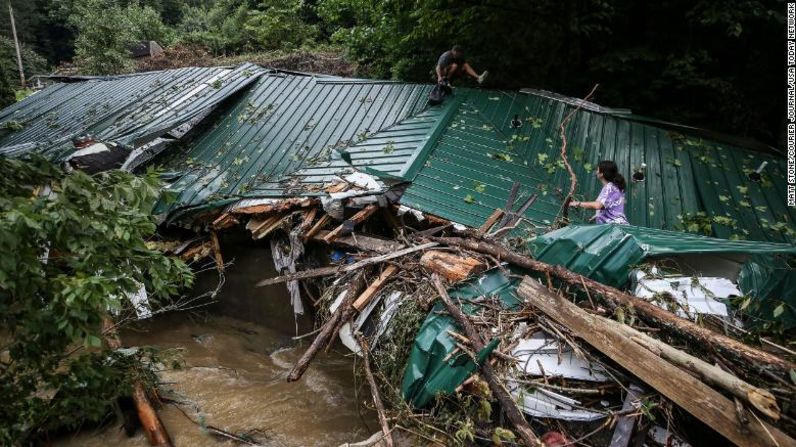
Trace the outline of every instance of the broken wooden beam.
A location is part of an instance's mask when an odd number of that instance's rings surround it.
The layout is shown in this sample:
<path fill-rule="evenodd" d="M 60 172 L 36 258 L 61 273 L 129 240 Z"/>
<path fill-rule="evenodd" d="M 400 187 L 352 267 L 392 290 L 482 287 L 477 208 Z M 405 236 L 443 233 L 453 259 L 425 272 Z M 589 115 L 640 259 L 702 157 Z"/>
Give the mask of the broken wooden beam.
<path fill-rule="evenodd" d="M 215 230 L 211 230 L 210 233 L 211 246 L 214 259 L 217 269 L 219 273 L 224 273 L 224 263 L 222 255 L 221 248 L 217 232 Z"/>
<path fill-rule="evenodd" d="M 367 258 L 351 264 L 336 266 L 324 267 L 280 276 L 260 281 L 256 284 L 256 288 L 294 280 L 299 280 L 317 277 L 328 276 L 356 270 L 366 266 L 376 264 L 412 253 L 428 249 L 438 245 L 435 241 L 410 247 L 391 253 Z"/>
<path fill-rule="evenodd" d="M 346 230 L 348 228 L 352 229 L 366 220 L 379 209 L 378 204 L 370 204 L 352 216 L 326 235 L 324 239 L 327 243 L 331 243 L 335 239 L 343 234 Z"/>
<path fill-rule="evenodd" d="M 758 419 L 756 423 L 741 425 L 737 419 L 735 403 L 690 374 L 628 338 L 625 333 L 615 328 L 618 323 L 603 317 L 590 314 L 526 275 L 518 288 L 518 293 L 526 302 L 543 311 L 547 316 L 568 328 L 578 337 L 582 339 L 669 399 L 737 445 L 747 446 L 796 446 L 796 441 L 769 424 Z"/>
<path fill-rule="evenodd" d="M 420 260 L 420 264 L 424 267 L 442 276 L 450 282 L 457 282 L 486 270 L 487 266 L 484 262 L 476 258 L 439 250 L 429 250 L 423 254 Z"/>
<path fill-rule="evenodd" d="M 319 199 L 307 197 L 299 197 L 295 198 L 268 200 L 264 200 L 260 203 L 249 206 L 240 206 L 239 203 L 245 203 L 246 199 L 232 206 L 231 212 L 235 214 L 268 214 L 276 212 L 285 212 L 293 209 L 307 207 L 320 203 Z"/>
<path fill-rule="evenodd" d="M 256 217 L 251 219 L 246 225 L 246 229 L 249 230 L 254 240 L 261 240 L 273 231 L 281 226 L 285 219 L 289 217 L 289 215 L 282 213 L 277 213 L 261 217 Z"/>
<path fill-rule="evenodd" d="M 361 349 L 366 378 L 370 387 L 373 400 L 384 437 L 382 438 L 387 447 L 393 447 L 393 440 L 391 435 L 391 431 L 388 424 L 385 410 L 375 378 L 370 367 L 370 360 L 369 362 L 370 352 L 366 338 L 360 334 L 356 335 Z"/>
<path fill-rule="evenodd" d="M 230 228 L 240 223 L 237 218 L 233 214 L 229 213 L 223 213 L 211 223 L 210 227 L 215 230 L 220 230 Z"/>
<path fill-rule="evenodd" d="M 391 277 L 400 270 L 397 266 L 391 264 L 386 267 L 375 281 L 369 285 L 367 289 L 361 294 L 353 304 L 353 307 L 360 312 L 367 306 L 376 294 Z"/>
<path fill-rule="evenodd" d="M 493 212 L 477 230 L 477 236 L 481 237 L 488 232 L 491 227 L 495 225 L 500 218 L 504 215 L 504 211 L 500 208 L 496 208 Z"/>
<path fill-rule="evenodd" d="M 332 245 L 356 249 L 362 251 L 371 251 L 381 253 L 390 253 L 407 247 L 405 245 L 390 239 L 385 239 L 359 234 L 355 236 L 345 236 L 336 238 L 331 244 Z M 313 236 L 313 240 L 321 242 L 325 242 L 324 238 L 328 231 L 323 229 Z"/>
<path fill-rule="evenodd" d="M 332 222 L 332 218 L 327 214 L 325 214 L 303 235 L 302 240 L 306 241 L 313 237 L 324 227 L 328 224 Z"/>
<path fill-rule="evenodd" d="M 796 364 L 773 354 L 756 348 L 734 339 L 701 326 L 690 320 L 682 318 L 652 303 L 568 270 L 562 266 L 548 264 L 523 256 L 491 243 L 453 237 L 428 237 L 427 239 L 447 245 L 454 246 L 490 255 L 520 267 L 551 275 L 577 287 L 589 291 L 592 296 L 598 295 L 615 306 L 621 306 L 632 308 L 638 316 L 656 326 L 684 337 L 700 346 L 711 347 L 743 364 L 765 366 L 780 374 L 784 378 L 788 378 L 790 369 L 796 369 Z"/>
<path fill-rule="evenodd" d="M 509 392 L 503 384 L 489 361 L 485 361 L 479 366 L 493 394 L 498 400 L 507 417 L 514 427 L 520 438 L 527 447 L 539 447 L 543 445 L 530 427 L 516 403 Z M 479 333 L 457 305 L 453 303 L 438 275 L 432 274 L 432 282 L 448 312 L 457 324 L 464 330 L 466 335 L 470 340 L 475 352 L 480 351 L 486 346 Z"/>
<path fill-rule="evenodd" d="M 308 348 L 299 359 L 287 376 L 287 381 L 291 382 L 299 380 L 307 370 L 311 362 L 322 347 L 328 343 L 336 333 L 335 329 L 338 325 L 338 322 L 350 318 L 354 311 L 351 305 L 365 286 L 364 271 L 357 273 L 346 289 L 344 297 L 329 319 L 323 324 L 320 331 Z"/>

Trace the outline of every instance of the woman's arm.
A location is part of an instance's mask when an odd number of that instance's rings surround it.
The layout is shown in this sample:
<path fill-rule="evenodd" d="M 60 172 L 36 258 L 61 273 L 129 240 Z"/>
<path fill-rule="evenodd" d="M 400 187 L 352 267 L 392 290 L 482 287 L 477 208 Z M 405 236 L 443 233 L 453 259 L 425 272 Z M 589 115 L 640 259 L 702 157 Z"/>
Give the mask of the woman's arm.
<path fill-rule="evenodd" d="M 603 203 L 599 201 L 583 202 L 575 201 L 571 201 L 570 204 L 571 207 L 578 207 L 582 208 L 599 210 L 604 208 Z"/>

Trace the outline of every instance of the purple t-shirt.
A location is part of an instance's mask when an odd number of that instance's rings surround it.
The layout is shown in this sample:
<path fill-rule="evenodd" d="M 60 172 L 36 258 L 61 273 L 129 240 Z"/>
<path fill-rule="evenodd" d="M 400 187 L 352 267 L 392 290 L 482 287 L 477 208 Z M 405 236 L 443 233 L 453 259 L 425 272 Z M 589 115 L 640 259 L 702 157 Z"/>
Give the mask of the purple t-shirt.
<path fill-rule="evenodd" d="M 599 224 L 613 223 L 620 224 L 629 224 L 624 214 L 625 194 L 620 189 L 610 182 L 604 185 L 597 199 L 598 202 L 602 203 L 604 208 L 596 211 L 596 222 Z"/>

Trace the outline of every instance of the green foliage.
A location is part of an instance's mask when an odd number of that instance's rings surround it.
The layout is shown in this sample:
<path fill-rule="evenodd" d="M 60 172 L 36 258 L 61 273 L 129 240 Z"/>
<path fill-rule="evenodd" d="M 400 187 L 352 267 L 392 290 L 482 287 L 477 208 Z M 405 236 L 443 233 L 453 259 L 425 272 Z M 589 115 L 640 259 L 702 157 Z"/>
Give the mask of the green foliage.
<path fill-rule="evenodd" d="M 81 172 L 66 175 L 43 159 L 24 161 L 0 158 L 0 281 L 0 325 L 5 344 L 0 359 L 0 392 L 4 404 L 0 409 L 0 444 L 24 443 L 47 431 L 62 427 L 73 428 L 87 421 L 98 421 L 107 413 L 113 398 L 125 394 L 134 378 L 152 378 L 141 363 L 152 353 L 100 351 L 102 319 L 111 311 L 124 318 L 131 313 L 130 304 L 124 297 L 145 284 L 152 304 L 160 303 L 192 283 L 192 273 L 184 263 L 147 248 L 144 239 L 151 236 L 156 228 L 150 210 L 159 193 L 159 183 L 154 173 L 139 177 L 120 171 L 111 171 L 90 176 Z M 82 346 L 91 348 L 90 352 L 78 349 Z"/>
<path fill-rule="evenodd" d="M 132 62 L 130 48 L 136 40 L 132 22 L 125 9 L 121 7 L 114 0 L 78 0 L 69 20 L 78 32 L 75 44 L 76 63 L 88 74 L 116 74 L 128 71 L 132 68 Z"/>
<path fill-rule="evenodd" d="M 150 6 L 143 6 L 139 4 L 132 4 L 126 8 L 125 13 L 130 23 L 133 36 L 136 41 L 148 41 L 152 40 L 158 42 L 161 46 L 166 46 L 170 44 L 174 38 L 174 30 L 164 24 L 159 12 Z"/>

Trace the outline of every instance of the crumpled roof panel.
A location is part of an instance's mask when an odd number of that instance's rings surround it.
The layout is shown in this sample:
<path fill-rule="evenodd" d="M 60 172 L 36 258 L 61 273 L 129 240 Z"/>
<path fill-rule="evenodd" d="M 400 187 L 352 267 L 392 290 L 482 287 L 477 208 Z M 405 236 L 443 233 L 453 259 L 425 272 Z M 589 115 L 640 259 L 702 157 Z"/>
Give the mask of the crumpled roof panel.
<path fill-rule="evenodd" d="M 353 167 L 372 167 L 383 172 L 399 172 L 414 152 L 415 146 L 425 142 L 424 137 L 435 122 L 435 113 L 424 113 L 429 86 L 382 81 L 356 80 L 275 73 L 265 75 L 211 128 L 191 143 L 187 152 L 177 154 L 165 165 L 180 176 L 169 188 L 179 195 L 175 203 L 161 205 L 158 212 L 202 205 L 210 200 L 222 202 L 231 197 L 290 196 L 318 191 L 321 183 L 336 173 Z M 350 154 L 351 164 L 347 161 L 340 151 Z"/>
<path fill-rule="evenodd" d="M 253 64 L 244 64 L 233 69 L 217 67 L 201 68 L 188 68 L 85 80 L 80 82 L 56 83 L 0 112 L 0 155 L 20 156 L 33 151 L 58 160 L 72 151 L 71 139 L 82 134 L 89 133 L 100 139 L 134 147 L 150 141 L 211 108 L 252 82 L 265 70 Z"/>

